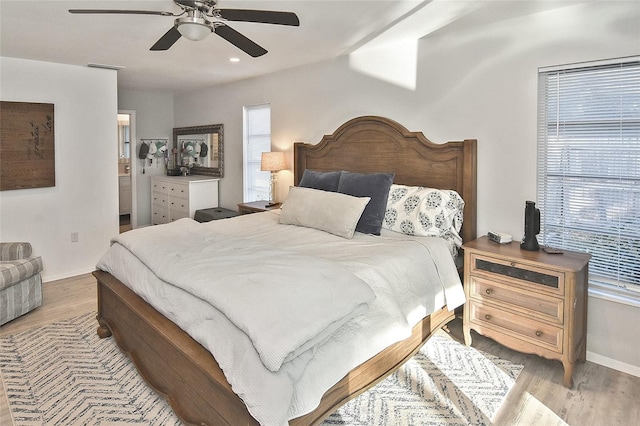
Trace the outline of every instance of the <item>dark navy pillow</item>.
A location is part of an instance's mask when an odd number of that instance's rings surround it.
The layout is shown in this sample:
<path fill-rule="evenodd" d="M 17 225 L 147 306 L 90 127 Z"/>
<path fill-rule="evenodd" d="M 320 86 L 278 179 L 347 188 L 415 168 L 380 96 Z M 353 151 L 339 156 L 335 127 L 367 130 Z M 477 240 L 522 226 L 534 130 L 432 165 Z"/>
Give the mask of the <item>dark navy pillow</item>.
<path fill-rule="evenodd" d="M 356 227 L 356 231 L 367 234 L 380 235 L 380 232 L 385 213 L 389 191 L 395 177 L 395 173 L 381 173 L 365 174 L 346 172 L 342 172 L 339 179 L 338 192 L 349 195 L 359 197 L 370 197 L 371 199 L 367 205 Z"/>
<path fill-rule="evenodd" d="M 315 171 L 306 169 L 304 172 L 298 186 L 326 191 L 337 192 L 340 178 L 342 171 L 325 172 Z"/>

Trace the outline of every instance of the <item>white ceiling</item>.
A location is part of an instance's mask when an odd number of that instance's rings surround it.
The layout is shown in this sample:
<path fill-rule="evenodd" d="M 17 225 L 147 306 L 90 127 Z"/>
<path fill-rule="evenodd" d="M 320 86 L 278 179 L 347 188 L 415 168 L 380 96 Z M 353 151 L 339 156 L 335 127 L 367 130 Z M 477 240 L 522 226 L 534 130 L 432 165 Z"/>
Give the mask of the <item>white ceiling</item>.
<path fill-rule="evenodd" d="M 294 11 L 300 19 L 300 27 L 234 22 L 228 24 L 268 50 L 267 54 L 258 58 L 252 58 L 213 33 L 205 40 L 196 42 L 181 38 L 169 51 L 149 51 L 150 47 L 173 25 L 173 17 L 152 15 L 80 15 L 68 13 L 68 9 L 123 9 L 180 12 L 172 0 L 114 1 L 0 0 L 0 54 L 4 56 L 76 65 L 99 64 L 125 67 L 118 72 L 118 87 L 147 91 L 178 92 L 243 79 L 333 58 L 346 54 L 376 38 L 401 37 L 403 33 L 419 38 L 441 28 L 454 30 L 457 25 L 480 25 L 567 4 L 563 1 L 543 1 L 381 0 L 311 0 L 293 1 L 269 0 L 255 1 L 219 0 L 218 8 L 231 8 Z M 240 62 L 230 63 L 230 57 L 240 58 Z"/>

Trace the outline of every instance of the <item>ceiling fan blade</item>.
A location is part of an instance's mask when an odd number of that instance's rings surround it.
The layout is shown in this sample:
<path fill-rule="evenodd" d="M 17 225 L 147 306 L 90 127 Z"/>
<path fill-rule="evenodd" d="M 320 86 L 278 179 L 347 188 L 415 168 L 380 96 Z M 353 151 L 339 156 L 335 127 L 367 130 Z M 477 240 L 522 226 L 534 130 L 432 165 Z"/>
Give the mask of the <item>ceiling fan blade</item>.
<path fill-rule="evenodd" d="M 150 49 L 152 51 L 161 51 L 168 50 L 176 41 L 180 39 L 181 35 L 177 28 L 174 26 L 165 33 Z"/>
<path fill-rule="evenodd" d="M 174 1 L 180 5 L 181 5 L 192 8 L 197 8 L 197 5 L 195 0 L 176 0 Z"/>
<path fill-rule="evenodd" d="M 103 9 L 105 10 L 97 9 L 68 9 L 69 13 L 76 14 L 128 14 L 151 15 L 170 16 L 174 16 L 174 14 L 170 12 L 162 11 L 156 11 L 134 10 L 111 10 Z"/>
<path fill-rule="evenodd" d="M 221 37 L 253 57 L 258 57 L 267 53 L 267 50 L 257 44 L 240 33 L 226 25 L 215 26 L 214 32 Z"/>
<path fill-rule="evenodd" d="M 218 11 L 221 17 L 229 21 L 238 21 L 262 23 L 295 26 L 299 26 L 300 24 L 298 17 L 295 13 L 291 12 L 272 11 L 260 10 L 236 9 L 219 9 Z"/>

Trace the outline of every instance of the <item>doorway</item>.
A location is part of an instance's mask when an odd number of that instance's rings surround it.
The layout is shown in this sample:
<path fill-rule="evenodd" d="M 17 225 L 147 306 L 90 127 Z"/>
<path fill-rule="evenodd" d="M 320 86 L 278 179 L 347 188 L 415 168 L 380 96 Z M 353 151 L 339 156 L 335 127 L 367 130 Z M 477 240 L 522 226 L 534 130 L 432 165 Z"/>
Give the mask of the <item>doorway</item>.
<path fill-rule="evenodd" d="M 134 161 L 132 154 L 135 159 L 135 111 L 129 110 L 119 110 L 117 116 L 118 138 L 118 185 L 119 191 L 118 195 L 119 209 L 119 219 L 120 233 L 137 227 L 136 167 L 132 167 Z"/>

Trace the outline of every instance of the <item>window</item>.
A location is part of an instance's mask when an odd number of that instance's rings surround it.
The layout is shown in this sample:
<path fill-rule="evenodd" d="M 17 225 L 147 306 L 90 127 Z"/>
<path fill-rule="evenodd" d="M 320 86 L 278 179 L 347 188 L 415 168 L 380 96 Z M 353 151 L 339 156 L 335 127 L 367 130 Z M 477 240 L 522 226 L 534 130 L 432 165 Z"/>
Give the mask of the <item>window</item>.
<path fill-rule="evenodd" d="M 538 149 L 538 203 L 542 213 L 540 241 L 549 246 L 589 252 L 592 256 L 589 271 L 591 284 L 615 290 L 620 287 L 640 292 L 640 59 L 632 60 L 593 64 L 587 66 L 540 70 L 539 76 Z"/>
<path fill-rule="evenodd" d="M 244 175 L 244 201 L 248 202 L 260 200 L 268 200 L 270 192 L 270 172 L 260 170 L 261 153 L 271 151 L 271 108 L 269 104 L 244 107 L 244 157 L 243 161 Z"/>

